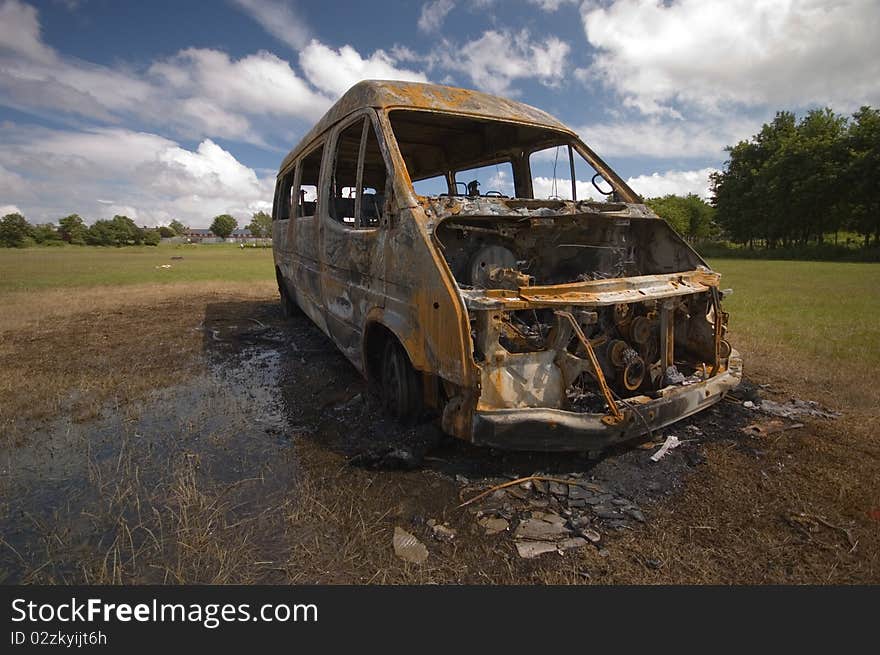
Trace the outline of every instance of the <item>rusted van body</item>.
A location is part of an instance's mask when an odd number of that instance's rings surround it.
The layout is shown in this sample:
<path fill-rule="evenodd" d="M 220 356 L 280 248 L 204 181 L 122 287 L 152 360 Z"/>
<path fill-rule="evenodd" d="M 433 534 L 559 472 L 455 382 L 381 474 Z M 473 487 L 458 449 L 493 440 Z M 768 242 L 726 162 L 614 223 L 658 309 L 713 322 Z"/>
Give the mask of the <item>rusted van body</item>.
<path fill-rule="evenodd" d="M 727 316 L 722 310 L 718 274 L 665 222 L 644 205 L 638 195 L 564 124 L 534 107 L 475 91 L 425 84 L 365 80 L 348 91 L 287 156 L 280 167 L 273 211 L 274 262 L 284 310 L 304 312 L 374 385 L 389 412 L 404 421 L 434 414 L 447 433 L 472 442 L 504 449 L 597 451 L 662 427 L 714 404 L 741 380 L 741 359 L 725 339 Z M 553 178 L 532 171 L 552 162 Z"/>

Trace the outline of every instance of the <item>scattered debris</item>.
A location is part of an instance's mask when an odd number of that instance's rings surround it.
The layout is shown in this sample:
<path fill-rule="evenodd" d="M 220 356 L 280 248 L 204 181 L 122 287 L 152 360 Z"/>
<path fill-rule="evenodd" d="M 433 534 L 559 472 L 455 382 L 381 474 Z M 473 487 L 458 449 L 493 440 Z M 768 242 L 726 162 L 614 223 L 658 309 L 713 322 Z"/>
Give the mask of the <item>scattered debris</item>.
<path fill-rule="evenodd" d="M 541 540 L 554 539 L 569 535 L 570 531 L 565 525 L 565 519 L 556 515 L 554 515 L 557 520 L 549 520 L 534 518 L 522 520 L 514 533 L 514 539 Z"/>
<path fill-rule="evenodd" d="M 847 528 L 833 524 L 823 517 L 817 515 L 801 512 L 789 514 L 786 518 L 787 522 L 793 527 L 800 531 L 809 541 L 813 541 L 813 534 L 819 531 L 820 526 L 828 528 L 840 532 L 845 536 L 850 547 L 849 553 L 855 552 L 859 542 L 854 536 L 851 528 Z"/>
<path fill-rule="evenodd" d="M 580 531 L 580 535 L 590 542 L 595 544 L 601 541 L 601 535 L 595 530 L 587 528 Z"/>
<path fill-rule="evenodd" d="M 456 531 L 445 523 L 442 524 L 436 523 L 431 526 L 433 536 L 437 541 L 444 542 L 450 542 L 454 540 L 456 536 Z"/>
<path fill-rule="evenodd" d="M 566 550 L 585 547 L 588 543 L 586 539 L 579 537 L 570 537 L 557 543 L 557 547 L 560 552 Z"/>
<path fill-rule="evenodd" d="M 419 564 L 423 563 L 428 558 L 428 551 L 424 544 L 413 535 L 399 527 L 395 527 L 392 541 L 395 554 L 398 558 L 408 562 Z"/>
<path fill-rule="evenodd" d="M 349 459 L 349 464 L 370 469 L 389 470 L 412 470 L 419 467 L 421 463 L 419 458 L 410 450 L 389 447 L 381 450 L 369 450 L 356 454 Z"/>
<path fill-rule="evenodd" d="M 182 260 L 185 258 L 182 256 L 173 256 L 169 259 L 174 260 Z"/>
<path fill-rule="evenodd" d="M 803 428 L 804 423 L 786 423 L 778 419 L 772 419 L 758 423 L 754 423 L 742 428 L 742 432 L 750 436 L 757 437 L 767 436 L 773 434 L 789 430 Z"/>
<path fill-rule="evenodd" d="M 770 400 L 764 399 L 758 408 L 765 413 L 790 419 L 797 419 L 809 417 L 832 419 L 836 419 L 840 417 L 842 413 L 836 411 L 821 407 L 817 401 L 806 401 L 798 399 L 791 399 L 786 403 L 780 403 Z"/>
<path fill-rule="evenodd" d="M 655 454 L 650 457 L 651 461 L 658 462 L 671 450 L 678 447 L 683 442 L 674 435 L 669 435 L 666 439 L 662 446 Z"/>
<path fill-rule="evenodd" d="M 531 559 L 548 552 L 559 552 L 555 542 L 527 541 L 519 541 L 515 544 L 519 556 L 526 559 Z"/>
<path fill-rule="evenodd" d="M 154 268 L 161 269 L 168 269 L 172 268 L 172 265 L 170 264 L 165 264 L 161 265 L 158 265 Z"/>
<path fill-rule="evenodd" d="M 507 481 L 496 485 L 476 495 L 468 500 L 461 503 L 458 507 L 464 507 L 473 503 L 499 490 L 529 481 L 534 482 L 542 482 L 559 483 L 562 485 L 577 485 L 595 489 L 600 488 L 596 484 L 577 479 L 563 479 L 538 475 L 534 475 Z M 567 495 L 568 491 L 560 487 L 555 487 L 556 492 L 552 486 L 548 490 L 555 495 Z M 463 476 L 456 476 L 457 481 L 461 478 L 466 481 L 468 479 Z"/>
<path fill-rule="evenodd" d="M 570 549 L 581 548 L 592 544 L 598 546 L 603 539 L 600 529 L 620 530 L 634 527 L 632 521 L 645 522 L 646 516 L 631 500 L 614 493 L 602 485 L 584 478 L 583 474 L 571 474 L 551 477 L 539 474 L 500 482 L 479 493 L 463 503 L 461 507 L 479 502 L 480 509 L 471 509 L 476 513 L 477 521 L 487 535 L 508 531 L 514 524 L 513 537 L 518 554 L 524 558 L 533 558 L 547 552 L 563 552 Z"/>
<path fill-rule="evenodd" d="M 498 517 L 483 517 L 478 520 L 478 524 L 483 527 L 486 535 L 494 535 L 509 529 L 509 523 L 506 519 Z"/>

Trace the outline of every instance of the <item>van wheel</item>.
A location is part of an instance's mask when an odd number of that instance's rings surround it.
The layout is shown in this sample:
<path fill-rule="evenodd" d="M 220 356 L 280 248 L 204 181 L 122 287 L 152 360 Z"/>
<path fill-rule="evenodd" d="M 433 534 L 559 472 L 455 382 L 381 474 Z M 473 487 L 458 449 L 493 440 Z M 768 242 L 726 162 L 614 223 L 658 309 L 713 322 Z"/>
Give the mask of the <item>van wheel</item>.
<path fill-rule="evenodd" d="M 406 353 L 401 344 L 395 339 L 389 339 L 385 345 L 380 374 L 381 387 L 380 392 L 383 405 L 386 411 L 397 420 L 405 424 L 412 424 L 419 418 L 423 410 L 422 391 L 419 376 L 412 366 Z"/>
<path fill-rule="evenodd" d="M 285 319 L 289 319 L 299 314 L 299 308 L 294 300 L 290 296 L 283 282 L 279 282 L 279 287 L 280 299 L 282 314 Z"/>

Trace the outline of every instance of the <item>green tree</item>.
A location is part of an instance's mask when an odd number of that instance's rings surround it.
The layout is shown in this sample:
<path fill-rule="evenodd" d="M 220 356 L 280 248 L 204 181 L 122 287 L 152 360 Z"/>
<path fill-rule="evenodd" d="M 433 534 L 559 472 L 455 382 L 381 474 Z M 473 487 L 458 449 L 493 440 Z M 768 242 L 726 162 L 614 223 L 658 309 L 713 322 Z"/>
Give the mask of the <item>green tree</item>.
<path fill-rule="evenodd" d="M 129 217 L 118 215 L 110 220 L 97 220 L 88 230 L 85 241 L 91 245 L 117 246 L 138 245 L 144 242 L 144 230 L 140 229 Z"/>
<path fill-rule="evenodd" d="M 865 247 L 871 245 L 871 237 L 873 233 L 874 245 L 880 245 L 880 173 L 880 110 L 864 106 L 853 115 L 846 138 L 846 148 L 848 156 L 843 181 L 844 194 L 848 219 L 845 226 L 863 235 Z"/>
<path fill-rule="evenodd" d="M 103 219 L 99 219 L 89 226 L 85 236 L 85 240 L 87 244 L 92 245 L 107 246 L 116 245 L 116 239 L 114 227 L 111 221 Z"/>
<path fill-rule="evenodd" d="M 251 222 L 246 226 L 252 236 L 259 238 L 267 238 L 272 236 L 272 217 L 265 212 L 260 211 L 253 214 Z"/>
<path fill-rule="evenodd" d="M 53 224 L 48 223 L 46 224 L 40 224 L 33 227 L 32 234 L 35 241 L 39 244 L 48 244 L 61 241 L 61 236 L 58 230 Z"/>
<path fill-rule="evenodd" d="M 19 213 L 12 213 L 4 216 L 0 221 L 0 246 L 7 247 L 25 247 L 32 244 L 34 235 L 33 228 L 27 221 L 24 216 Z"/>
<path fill-rule="evenodd" d="M 139 245 L 143 242 L 144 231 L 134 223 L 134 221 L 128 217 L 123 215 L 116 215 L 111 221 L 115 235 L 115 245 L 119 246 L 132 244 Z"/>
<path fill-rule="evenodd" d="M 86 233 L 88 229 L 83 220 L 78 214 L 71 214 L 59 220 L 59 232 L 62 239 L 67 242 L 73 244 L 81 245 L 85 243 Z"/>
<path fill-rule="evenodd" d="M 155 229 L 144 229 L 143 232 L 143 241 L 144 245 L 151 246 L 158 246 L 161 241 L 161 235 L 159 230 Z"/>
<path fill-rule="evenodd" d="M 167 226 L 159 226 L 158 231 L 161 238 L 171 238 L 177 235 L 175 231 L 171 227 Z"/>
<path fill-rule="evenodd" d="M 228 214 L 222 214 L 215 217 L 210 227 L 211 232 L 216 236 L 226 240 L 238 226 L 238 224 L 235 218 Z"/>
<path fill-rule="evenodd" d="M 650 207 L 660 216 L 672 225 L 674 229 L 691 241 L 707 238 L 714 235 L 715 230 L 714 219 L 715 209 L 696 194 L 681 196 L 671 194 L 658 198 L 647 199 L 646 204 Z"/>
<path fill-rule="evenodd" d="M 190 228 L 179 221 L 175 219 L 171 221 L 168 227 L 173 230 L 174 234 L 178 236 L 182 236 L 188 232 Z"/>
<path fill-rule="evenodd" d="M 843 172 L 847 170 L 847 119 L 826 108 L 809 111 L 799 122 L 792 112 L 779 112 L 772 122 L 764 125 L 758 134 L 727 149 L 729 156 L 723 170 L 711 176 L 717 222 L 732 240 L 752 246 L 759 240 L 771 248 L 778 245 L 805 244 L 811 241 L 821 242 L 826 234 L 837 231 L 844 224 L 846 202 L 841 192 Z"/>
<path fill-rule="evenodd" d="M 836 232 L 842 224 L 842 197 L 839 192 L 842 172 L 845 168 L 845 139 L 847 119 L 826 108 L 809 111 L 797 125 L 796 129 L 783 140 L 768 162 L 768 170 L 775 187 L 776 201 L 780 213 L 776 222 L 774 240 L 804 244 L 814 240 L 821 243 L 826 233 Z"/>

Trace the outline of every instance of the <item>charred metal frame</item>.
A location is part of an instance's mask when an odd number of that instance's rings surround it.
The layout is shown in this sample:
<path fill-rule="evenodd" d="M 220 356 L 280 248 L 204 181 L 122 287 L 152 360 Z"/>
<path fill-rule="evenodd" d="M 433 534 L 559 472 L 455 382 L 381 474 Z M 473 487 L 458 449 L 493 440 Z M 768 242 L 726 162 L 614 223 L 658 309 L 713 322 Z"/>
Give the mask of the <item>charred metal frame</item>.
<path fill-rule="evenodd" d="M 444 431 L 464 439 L 501 448 L 594 451 L 659 428 L 713 404 L 739 382 L 741 359 L 724 341 L 726 314 L 722 313 L 719 277 L 667 224 L 644 205 L 636 193 L 567 127 L 537 108 L 473 91 L 415 83 L 361 82 L 344 95 L 286 157 L 280 169 L 279 182 L 320 142 L 324 149 L 316 212 L 315 253 L 306 253 L 295 218 L 275 221 L 272 232 L 277 274 L 291 296 L 364 375 L 374 375 L 378 345 L 390 337 L 399 341 L 421 379 L 425 405 L 439 410 Z M 573 201 L 543 201 L 527 198 L 417 197 L 392 124 L 393 111 L 418 111 L 430 116 L 471 118 L 547 132 L 531 149 L 567 144 Z M 478 242 L 547 259 L 536 234 L 583 234 L 589 248 L 628 252 L 638 245 L 633 274 L 576 281 L 531 280 L 529 272 L 491 262 L 486 277 L 493 287 L 474 287 L 462 272 L 473 259 L 472 244 Z M 380 227 L 364 231 L 329 224 L 325 193 L 338 133 L 359 116 L 367 116 L 358 149 L 357 186 L 362 189 L 368 130 L 374 129 L 388 175 Z M 577 200 L 573 153 L 578 152 L 614 189 L 613 199 L 603 202 Z M 575 410 L 566 394 L 585 372 L 595 381 L 604 410 Z M 640 329 L 657 335 L 656 360 L 650 352 L 637 353 L 630 328 L 609 319 L 617 309 L 639 315 Z M 512 321 L 518 312 L 542 312 L 553 316 L 525 335 Z M 513 167 L 517 188 L 532 193 L 526 151 Z M 627 379 L 626 373 L 637 359 L 655 368 L 644 378 Z M 676 371 L 676 358 L 687 361 L 689 376 Z M 626 359 L 622 392 L 613 392 L 620 385 L 620 358 Z M 361 217 L 359 192 L 354 215 Z M 299 184 L 301 167 L 296 167 L 295 184 Z M 522 352 L 503 347 L 509 341 Z"/>

